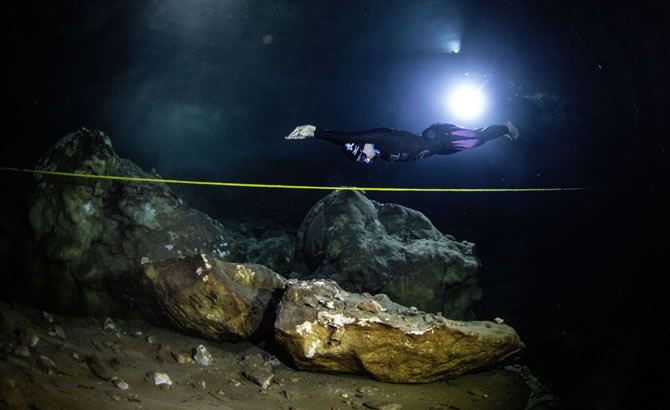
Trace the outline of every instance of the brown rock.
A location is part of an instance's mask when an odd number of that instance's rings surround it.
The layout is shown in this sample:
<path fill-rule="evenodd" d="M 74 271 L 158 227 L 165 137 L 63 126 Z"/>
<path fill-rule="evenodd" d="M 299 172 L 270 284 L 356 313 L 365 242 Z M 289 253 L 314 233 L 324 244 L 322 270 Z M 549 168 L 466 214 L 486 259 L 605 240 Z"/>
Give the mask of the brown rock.
<path fill-rule="evenodd" d="M 275 376 L 271 364 L 266 361 L 260 354 L 251 354 L 245 356 L 241 363 L 240 363 L 243 368 L 243 374 L 246 378 L 260 386 L 264 390 L 268 388 L 273 381 Z"/>
<path fill-rule="evenodd" d="M 39 338 L 35 332 L 33 328 L 25 328 L 18 330 L 18 340 L 20 345 L 32 348 L 36 346 L 39 341 Z"/>
<path fill-rule="evenodd" d="M 398 403 L 380 402 L 374 401 L 364 402 L 363 405 L 364 407 L 375 410 L 400 410 L 402 407 L 402 405 Z"/>
<path fill-rule="evenodd" d="M 456 377 L 466 373 L 498 365 L 517 356 L 525 347 L 514 329 L 504 324 L 477 321 L 469 322 L 455 321 L 393 303 L 384 295 L 369 296 L 345 292 L 334 281 L 326 280 L 298 281 L 289 279 L 286 290 L 278 309 L 275 330 L 276 339 L 288 350 L 298 368 L 308 370 L 365 374 L 381 381 L 401 383 L 421 383 Z M 366 305 L 366 301 L 374 301 L 382 307 L 376 313 L 360 309 L 361 304 Z M 304 303 L 314 299 L 319 303 Z"/>
<path fill-rule="evenodd" d="M 37 360 L 37 367 L 44 372 L 50 375 L 52 375 L 56 374 L 56 366 L 54 362 L 46 356 L 42 355 Z"/>
<path fill-rule="evenodd" d="M 6 408 L 18 410 L 28 410 L 32 408 L 27 405 L 20 387 L 16 381 L 17 380 L 4 375 L 0 377 L 0 398 L 6 407 Z"/>
<path fill-rule="evenodd" d="M 94 375 L 99 378 L 106 381 L 110 380 L 110 376 L 107 373 L 105 368 L 99 359 L 94 355 L 90 355 L 86 357 L 86 362 L 89 368 Z"/>
<path fill-rule="evenodd" d="M 249 338 L 260 329 L 268 308 L 274 309 L 273 295 L 283 287 L 285 278 L 262 265 L 223 262 L 210 256 L 197 255 L 187 257 L 170 259 L 155 263 L 148 263 L 143 266 L 145 275 L 170 321 L 177 327 L 213 340 L 236 340 Z"/>

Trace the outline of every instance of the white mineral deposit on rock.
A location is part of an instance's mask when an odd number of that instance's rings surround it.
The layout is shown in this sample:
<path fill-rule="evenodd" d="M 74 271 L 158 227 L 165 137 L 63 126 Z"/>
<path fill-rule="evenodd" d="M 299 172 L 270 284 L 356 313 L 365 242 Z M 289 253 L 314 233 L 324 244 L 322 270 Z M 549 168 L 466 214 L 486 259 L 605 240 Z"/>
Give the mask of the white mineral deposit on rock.
<path fill-rule="evenodd" d="M 58 325 L 53 325 L 53 333 L 60 338 L 64 340 L 66 339 L 66 335 L 64 330 L 62 326 Z"/>
<path fill-rule="evenodd" d="M 297 325 L 296 328 L 297 333 L 301 335 L 308 334 L 312 332 L 312 322 L 306 321 L 301 324 Z"/>
<path fill-rule="evenodd" d="M 170 386 L 172 385 L 172 381 L 167 373 L 159 372 L 149 372 L 146 376 L 146 380 L 152 382 L 157 386 L 165 385 Z"/>
<path fill-rule="evenodd" d="M 53 316 L 47 312 L 43 311 L 42 314 L 43 318 L 49 323 L 53 323 L 54 321 Z"/>
<path fill-rule="evenodd" d="M 204 254 L 200 254 L 200 255 L 202 259 L 205 264 L 206 269 L 211 269 L 212 267 L 212 266 L 209 262 L 206 255 L 203 253 Z"/>
<path fill-rule="evenodd" d="M 211 364 L 213 360 L 213 356 L 209 352 L 204 345 L 200 344 L 194 350 L 193 359 L 198 363 L 204 366 L 207 366 Z"/>
<path fill-rule="evenodd" d="M 114 331 L 114 332 L 118 331 L 118 328 L 115 322 L 110 318 L 106 318 L 104 324 L 103 329 L 106 330 Z"/>
<path fill-rule="evenodd" d="M 111 378 L 111 382 L 115 385 L 114 386 L 121 390 L 127 390 L 129 387 L 128 383 L 121 379 L 115 376 Z"/>

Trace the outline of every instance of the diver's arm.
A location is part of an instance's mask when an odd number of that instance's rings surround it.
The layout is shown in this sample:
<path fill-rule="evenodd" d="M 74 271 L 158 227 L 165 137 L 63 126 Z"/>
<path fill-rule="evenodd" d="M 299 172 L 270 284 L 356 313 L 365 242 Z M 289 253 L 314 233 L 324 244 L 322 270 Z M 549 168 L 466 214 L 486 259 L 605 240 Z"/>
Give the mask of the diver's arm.
<path fill-rule="evenodd" d="M 366 133 L 363 131 L 349 132 L 351 131 L 339 131 L 327 129 L 323 129 L 317 128 L 314 134 L 315 138 L 328 141 L 339 145 L 347 143 L 356 143 L 363 142 L 364 138 L 360 137 Z"/>
<path fill-rule="evenodd" d="M 399 132 L 389 128 L 378 128 L 361 131 L 339 131 L 319 128 L 312 125 L 302 125 L 295 128 L 285 139 L 290 140 L 299 140 L 307 138 L 313 138 L 325 140 L 339 145 L 352 142 L 357 143 L 365 143 L 372 138 L 393 134 Z"/>
<path fill-rule="evenodd" d="M 347 143 L 357 143 L 361 144 L 380 141 L 380 137 L 387 137 L 395 132 L 395 131 L 389 128 L 378 128 L 360 131 L 339 131 L 326 129 L 316 128 L 314 135 L 315 138 L 325 140 L 340 145 Z"/>

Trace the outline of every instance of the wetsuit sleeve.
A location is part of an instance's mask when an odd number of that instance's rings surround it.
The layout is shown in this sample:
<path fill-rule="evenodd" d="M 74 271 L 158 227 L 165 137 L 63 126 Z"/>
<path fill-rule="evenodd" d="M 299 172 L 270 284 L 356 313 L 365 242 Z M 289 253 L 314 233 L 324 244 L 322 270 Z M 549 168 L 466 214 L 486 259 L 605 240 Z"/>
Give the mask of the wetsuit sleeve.
<path fill-rule="evenodd" d="M 361 131 L 339 131 L 317 128 L 314 133 L 314 138 L 325 140 L 340 145 L 347 143 L 366 143 L 373 142 L 379 138 L 379 137 L 393 133 L 393 130 L 388 128 L 378 128 Z"/>

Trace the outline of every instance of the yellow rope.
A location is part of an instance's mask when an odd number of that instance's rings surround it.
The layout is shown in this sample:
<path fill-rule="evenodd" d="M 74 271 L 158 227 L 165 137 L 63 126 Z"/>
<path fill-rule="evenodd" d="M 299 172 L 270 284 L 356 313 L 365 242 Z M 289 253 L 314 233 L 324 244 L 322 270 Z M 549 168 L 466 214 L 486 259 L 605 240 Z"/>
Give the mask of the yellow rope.
<path fill-rule="evenodd" d="M 539 188 L 423 188 L 401 187 L 362 187 L 340 186 L 323 186 L 301 185 L 246 183 L 230 182 L 217 182 L 190 180 L 167 179 L 118 176 L 64 172 L 4 167 L 0 166 L 0 170 L 31 173 L 36 174 L 83 178 L 129 181 L 155 183 L 182 184 L 214 186 L 283 189 L 326 190 L 378 191 L 397 192 L 517 192 L 538 192 L 561 191 L 571 191 L 586 190 L 591 189 L 584 187 L 561 187 Z"/>

